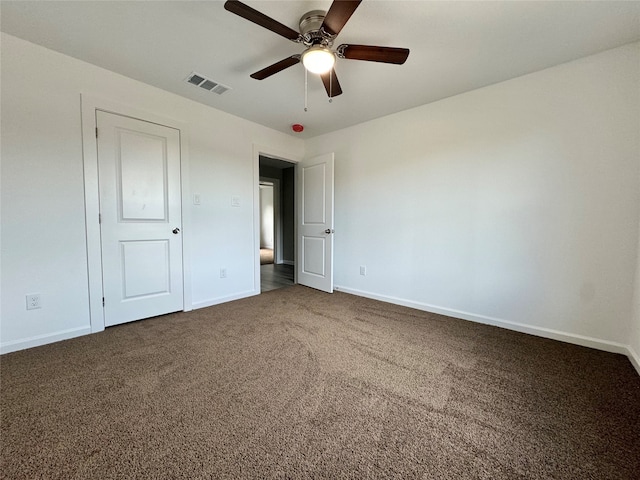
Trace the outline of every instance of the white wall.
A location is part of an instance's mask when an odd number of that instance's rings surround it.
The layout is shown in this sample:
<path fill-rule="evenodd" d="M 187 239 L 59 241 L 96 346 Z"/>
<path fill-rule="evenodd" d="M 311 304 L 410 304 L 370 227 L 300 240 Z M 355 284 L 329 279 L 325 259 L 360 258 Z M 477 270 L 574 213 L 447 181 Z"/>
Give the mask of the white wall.
<path fill-rule="evenodd" d="M 260 247 L 263 248 L 274 249 L 274 186 L 260 185 L 260 214 L 261 218 L 260 239 Z"/>
<path fill-rule="evenodd" d="M 295 169 L 291 167 L 283 170 L 283 180 L 281 185 L 282 195 L 282 234 L 283 240 L 282 257 L 283 263 L 293 265 L 295 260 Z"/>
<path fill-rule="evenodd" d="M 640 92 L 640 46 L 631 45 L 303 142 L 288 136 L 12 37 L 2 33 L 1 256 L 0 347 L 5 351 L 89 332 L 89 322 L 80 111 L 80 92 L 96 95 L 185 123 L 188 129 L 188 193 L 201 193 L 201 206 L 186 205 L 192 231 L 184 232 L 191 250 L 192 305 L 201 306 L 252 293 L 255 288 L 256 189 L 255 144 L 295 158 L 336 151 L 336 285 L 345 290 L 481 321 L 510 323 L 511 327 L 553 336 L 555 331 L 568 334 L 560 337 L 606 348 L 627 345 L 640 351 L 640 293 L 633 299 L 637 260 L 640 211 Z M 26 312 L 25 294 L 41 293 L 44 308 Z M 241 196 L 241 207 L 231 207 L 231 195 Z M 218 278 L 221 267 L 227 268 L 228 279 Z M 367 265 L 367 276 L 359 276 L 359 265 Z"/>
<path fill-rule="evenodd" d="M 620 351 L 628 344 L 640 213 L 640 92 L 640 44 L 633 44 L 306 141 L 306 155 L 336 152 L 335 284 L 339 289 L 453 315 Z M 359 276 L 359 265 L 367 265 L 367 276 Z"/>
<path fill-rule="evenodd" d="M 3 352 L 89 332 L 88 284 L 85 233 L 80 93 L 90 94 L 184 123 L 188 131 L 188 193 L 201 193 L 201 205 L 185 204 L 192 230 L 184 232 L 192 255 L 187 260 L 192 282 L 192 304 L 197 307 L 256 292 L 254 263 L 256 258 L 254 206 L 257 184 L 254 160 L 254 145 L 264 146 L 299 157 L 303 154 L 303 141 L 230 115 L 2 33 L 1 41 L 2 67 L 1 222 L 1 293 L 0 346 Z M 25 295 L 29 293 L 41 293 L 43 309 L 26 311 Z M 241 207 L 231 207 L 231 196 L 240 196 Z M 227 268 L 227 279 L 218 278 L 221 267 Z"/>

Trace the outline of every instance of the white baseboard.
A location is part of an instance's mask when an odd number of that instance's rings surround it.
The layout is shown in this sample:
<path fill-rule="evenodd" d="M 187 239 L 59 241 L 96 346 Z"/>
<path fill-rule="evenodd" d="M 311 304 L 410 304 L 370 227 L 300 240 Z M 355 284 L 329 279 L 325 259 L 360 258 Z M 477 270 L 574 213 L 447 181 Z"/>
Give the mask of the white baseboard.
<path fill-rule="evenodd" d="M 334 289 L 342 292 L 421 310 L 471 321 L 500 327 L 511 330 L 551 339 L 588 347 L 609 352 L 628 355 L 631 360 L 631 350 L 628 346 L 618 343 L 566 332 L 514 322 L 452 309 L 445 308 L 390 296 L 382 295 L 335 285 Z M 638 359 L 636 355 L 636 364 Z"/>
<path fill-rule="evenodd" d="M 630 346 L 580 335 L 498 319 L 493 317 L 478 315 L 467 312 L 445 308 L 395 297 L 377 294 L 341 286 L 334 286 L 335 290 L 341 292 L 434 313 L 440 314 L 484 324 L 492 325 L 520 332 L 615 353 L 626 354 L 640 376 L 640 355 Z M 0 344 L 0 354 L 4 354 L 73 338 L 92 333 L 91 327 L 87 326 L 53 333 L 36 336 Z M 250 290 L 229 296 L 211 299 L 192 304 L 193 309 L 203 308 L 257 295 L 261 291 Z"/>
<path fill-rule="evenodd" d="M 65 330 L 53 333 L 40 335 L 18 340 L 6 342 L 0 344 L 0 354 L 3 354 L 52 343 L 102 331 L 103 329 L 92 331 L 91 326 L 77 328 Z M 184 312 L 193 309 L 202 308 L 227 302 L 256 295 L 260 293 L 259 291 L 251 290 L 229 296 L 216 298 L 193 304 L 191 307 L 185 306 Z"/>
<path fill-rule="evenodd" d="M 39 346 L 60 341 L 65 340 L 92 333 L 90 326 L 69 329 L 53 333 L 40 335 L 14 341 L 11 341 L 0 344 L 0 354 L 8 353 Z"/>
<path fill-rule="evenodd" d="M 628 357 L 630 361 L 640 376 L 640 356 L 630 345 L 627 349 L 628 351 Z"/>
<path fill-rule="evenodd" d="M 199 302 L 193 303 L 192 306 L 193 309 L 198 309 L 216 305 L 253 296 L 260 294 L 259 290 L 251 290 L 243 292 L 224 297 L 219 297 Z"/>

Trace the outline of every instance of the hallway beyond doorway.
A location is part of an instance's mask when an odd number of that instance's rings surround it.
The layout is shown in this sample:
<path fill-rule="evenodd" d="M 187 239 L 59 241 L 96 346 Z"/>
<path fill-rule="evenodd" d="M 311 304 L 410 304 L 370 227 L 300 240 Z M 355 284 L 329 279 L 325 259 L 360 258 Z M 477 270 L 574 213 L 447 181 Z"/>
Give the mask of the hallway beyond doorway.
<path fill-rule="evenodd" d="M 262 293 L 284 287 L 294 285 L 294 266 L 285 264 L 272 264 L 261 265 L 260 269 L 261 275 L 261 291 Z"/>

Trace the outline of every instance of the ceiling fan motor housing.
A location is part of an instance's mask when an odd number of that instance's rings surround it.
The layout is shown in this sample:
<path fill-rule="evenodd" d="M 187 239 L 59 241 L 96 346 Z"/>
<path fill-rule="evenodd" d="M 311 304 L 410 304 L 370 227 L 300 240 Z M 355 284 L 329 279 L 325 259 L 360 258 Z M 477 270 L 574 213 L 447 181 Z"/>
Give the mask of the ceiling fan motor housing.
<path fill-rule="evenodd" d="M 306 13 L 300 18 L 299 25 L 303 43 L 308 46 L 320 44 L 327 45 L 331 45 L 332 41 L 332 37 L 322 30 L 321 28 L 326 15 L 326 12 L 322 10 L 313 10 Z"/>

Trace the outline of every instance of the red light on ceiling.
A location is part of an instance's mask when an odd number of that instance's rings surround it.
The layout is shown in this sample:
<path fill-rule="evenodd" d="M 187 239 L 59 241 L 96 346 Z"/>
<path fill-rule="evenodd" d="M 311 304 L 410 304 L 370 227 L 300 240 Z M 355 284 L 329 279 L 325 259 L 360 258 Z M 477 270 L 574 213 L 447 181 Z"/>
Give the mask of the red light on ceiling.
<path fill-rule="evenodd" d="M 300 124 L 293 124 L 291 128 L 292 128 L 293 131 L 297 133 L 300 133 L 304 130 L 304 126 Z"/>

